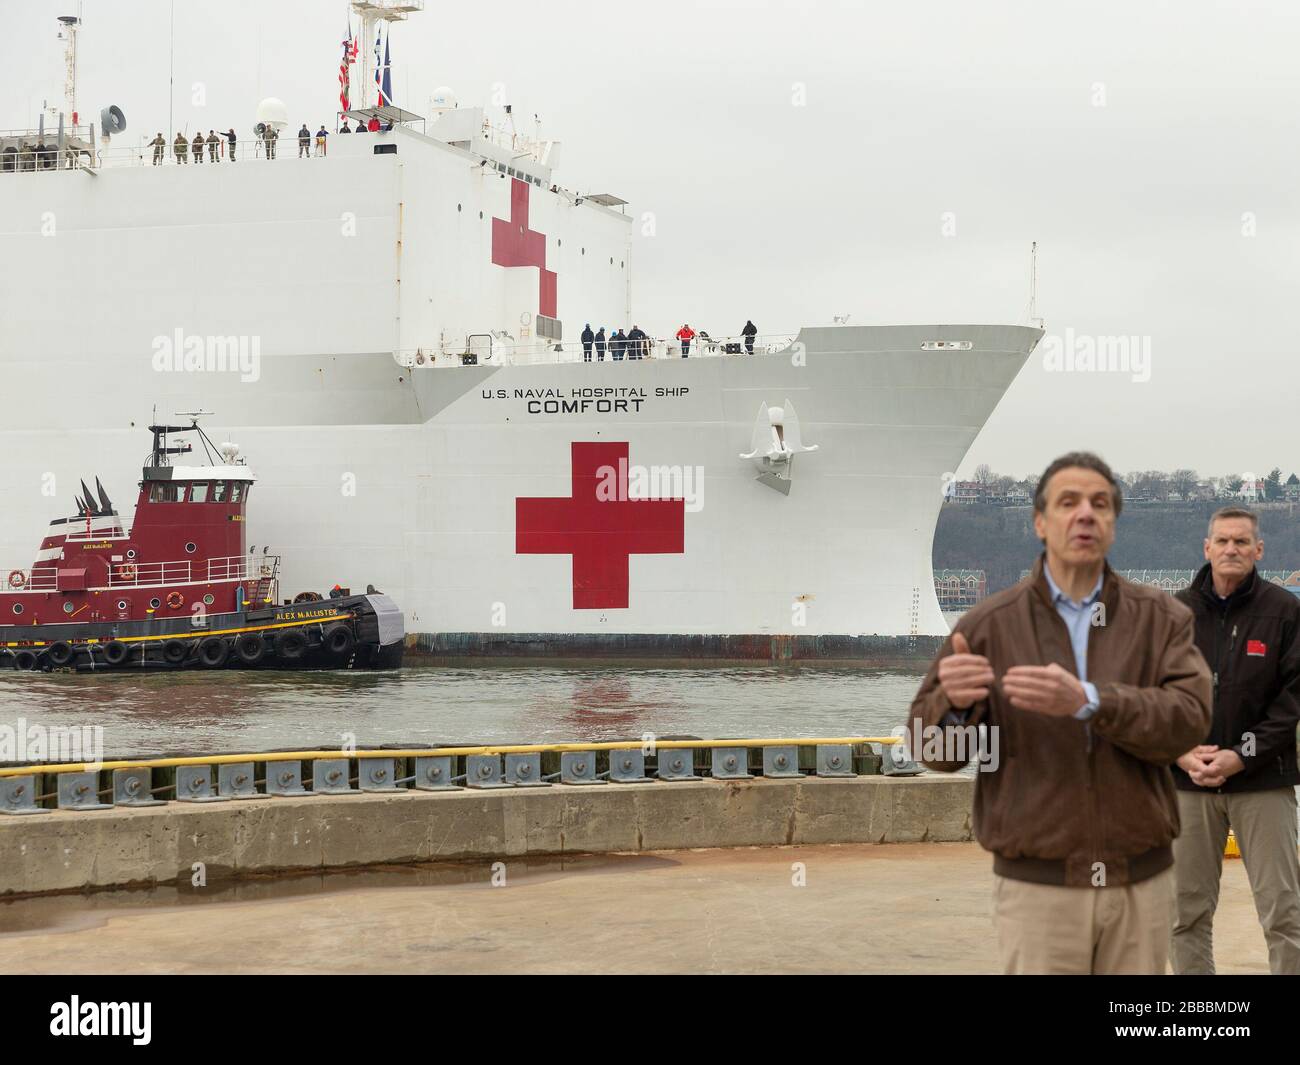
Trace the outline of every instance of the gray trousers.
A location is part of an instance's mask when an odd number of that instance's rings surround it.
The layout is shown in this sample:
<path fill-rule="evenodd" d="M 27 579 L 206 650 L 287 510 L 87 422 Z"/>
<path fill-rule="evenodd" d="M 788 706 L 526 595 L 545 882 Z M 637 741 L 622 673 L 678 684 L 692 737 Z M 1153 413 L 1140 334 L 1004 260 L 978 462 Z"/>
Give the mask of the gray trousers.
<path fill-rule="evenodd" d="M 1278 974 L 1300 975 L 1300 861 L 1297 856 L 1297 802 L 1294 788 L 1286 787 L 1243 793 L 1177 792 L 1182 834 L 1174 841 L 1177 911 L 1171 942 L 1171 962 L 1176 974 L 1213 974 L 1212 925 L 1219 896 L 1222 862 L 1229 826 L 1234 830 L 1269 951 L 1270 972 Z"/>

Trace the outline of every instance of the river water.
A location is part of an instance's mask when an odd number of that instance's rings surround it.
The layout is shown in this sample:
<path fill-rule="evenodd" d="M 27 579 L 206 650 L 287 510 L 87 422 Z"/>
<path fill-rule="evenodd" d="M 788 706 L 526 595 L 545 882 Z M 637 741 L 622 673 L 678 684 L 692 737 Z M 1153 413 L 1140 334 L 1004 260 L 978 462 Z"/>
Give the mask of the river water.
<path fill-rule="evenodd" d="M 611 740 L 637 737 L 648 732 L 661 737 L 738 738 L 885 735 L 904 722 L 921 674 L 872 670 L 749 667 L 702 670 L 682 669 L 438 668 L 417 666 L 389 672 L 280 673 L 240 671 L 87 675 L 0 673 L 0 726 L 103 726 L 105 758 L 188 753 L 230 753 L 340 746 L 352 739 L 361 750 L 367 746 Z"/>

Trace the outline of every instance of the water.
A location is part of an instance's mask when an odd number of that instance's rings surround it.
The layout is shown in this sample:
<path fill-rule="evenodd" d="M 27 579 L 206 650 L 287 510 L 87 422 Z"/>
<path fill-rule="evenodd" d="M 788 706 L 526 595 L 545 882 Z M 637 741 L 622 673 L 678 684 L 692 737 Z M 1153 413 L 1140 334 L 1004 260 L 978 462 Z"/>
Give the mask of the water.
<path fill-rule="evenodd" d="M 895 671 L 800 668 L 661 669 L 451 668 L 414 667 L 391 672 L 357 673 L 204 672 L 88 675 L 0 673 L 0 725 L 103 726 L 105 758 L 188 753 L 232 753 L 339 746 L 352 738 L 359 749 L 384 744 L 459 744 L 614 740 L 643 735 L 735 738 L 885 735 L 904 722 L 921 674 Z"/>

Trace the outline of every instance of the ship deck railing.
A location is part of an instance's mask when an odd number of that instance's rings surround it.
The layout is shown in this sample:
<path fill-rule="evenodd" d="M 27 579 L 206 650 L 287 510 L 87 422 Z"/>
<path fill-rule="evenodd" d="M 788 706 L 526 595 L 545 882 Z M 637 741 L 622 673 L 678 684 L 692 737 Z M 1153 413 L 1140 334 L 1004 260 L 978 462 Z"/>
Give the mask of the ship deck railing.
<path fill-rule="evenodd" d="M 468 365 L 506 366 L 596 363 L 677 360 L 682 358 L 682 342 L 674 338 L 651 337 L 639 342 L 627 342 L 620 358 L 616 358 L 607 337 L 602 360 L 596 343 L 588 345 L 579 340 L 552 341 L 535 339 L 521 342 L 483 334 L 467 338 L 463 345 L 437 345 L 396 351 L 394 356 L 399 365 L 409 368 L 444 368 Z M 751 353 L 744 336 L 699 336 L 689 342 L 688 359 L 746 357 Z M 792 350 L 797 333 L 755 335 L 752 346 L 752 355 L 774 354 Z"/>
<path fill-rule="evenodd" d="M 205 137 L 203 159 L 198 162 L 192 139 L 187 142 L 184 151 L 179 153 L 175 141 L 168 141 L 156 156 L 154 144 L 132 145 L 116 145 L 91 151 L 77 143 L 67 144 L 61 159 L 55 138 L 47 131 L 44 142 L 46 153 L 37 154 L 38 141 L 34 135 L 6 140 L 0 131 L 0 172 L 27 172 L 77 168 L 102 169 L 133 168 L 148 166 L 204 165 L 248 161 L 274 161 L 280 158 L 298 158 L 302 156 L 297 130 L 281 130 L 273 148 L 273 154 L 268 154 L 266 142 L 251 131 L 238 133 L 233 155 L 225 131 L 218 131 L 215 158 Z M 328 148 L 321 152 L 316 143 L 317 130 L 313 129 L 305 154 L 315 159 L 328 154 Z M 6 153 L 5 149 L 11 145 L 20 150 L 24 144 L 32 150 Z M 335 130 L 327 130 L 327 138 L 339 135 Z"/>
<path fill-rule="evenodd" d="M 273 582 L 278 576 L 279 556 L 244 556 L 240 555 L 196 561 L 182 560 L 152 563 L 136 563 L 132 559 L 110 563 L 107 585 L 97 586 L 101 589 L 149 588 L 217 582 Z M 9 592 L 59 592 L 59 567 L 51 565 L 9 571 L 5 590 Z"/>

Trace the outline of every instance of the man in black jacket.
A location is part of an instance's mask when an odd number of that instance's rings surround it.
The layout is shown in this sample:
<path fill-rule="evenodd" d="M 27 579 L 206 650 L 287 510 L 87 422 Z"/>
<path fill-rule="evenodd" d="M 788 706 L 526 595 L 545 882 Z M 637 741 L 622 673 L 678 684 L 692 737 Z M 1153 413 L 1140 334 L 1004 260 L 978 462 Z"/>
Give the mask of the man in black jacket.
<path fill-rule="evenodd" d="M 582 346 L 584 362 L 590 363 L 592 360 L 592 349 L 595 338 L 595 335 L 591 329 L 590 324 L 586 323 L 580 338 Z"/>
<path fill-rule="evenodd" d="M 1207 562 L 1189 588 L 1177 595 L 1195 614 L 1196 644 L 1210 665 L 1214 681 L 1213 723 L 1206 742 L 1179 758 L 1174 771 L 1182 830 L 1174 845 L 1178 913 L 1172 937 L 1171 958 L 1176 974 L 1213 974 L 1212 923 L 1218 899 L 1223 850 L 1230 825 L 1238 842 L 1267 944 L 1272 973 L 1300 974 L 1300 862 L 1297 858 L 1297 725 L 1300 721 L 1300 598 L 1262 579 L 1254 566 L 1264 555 L 1255 514 L 1231 506 L 1213 514 L 1204 548 Z"/>

